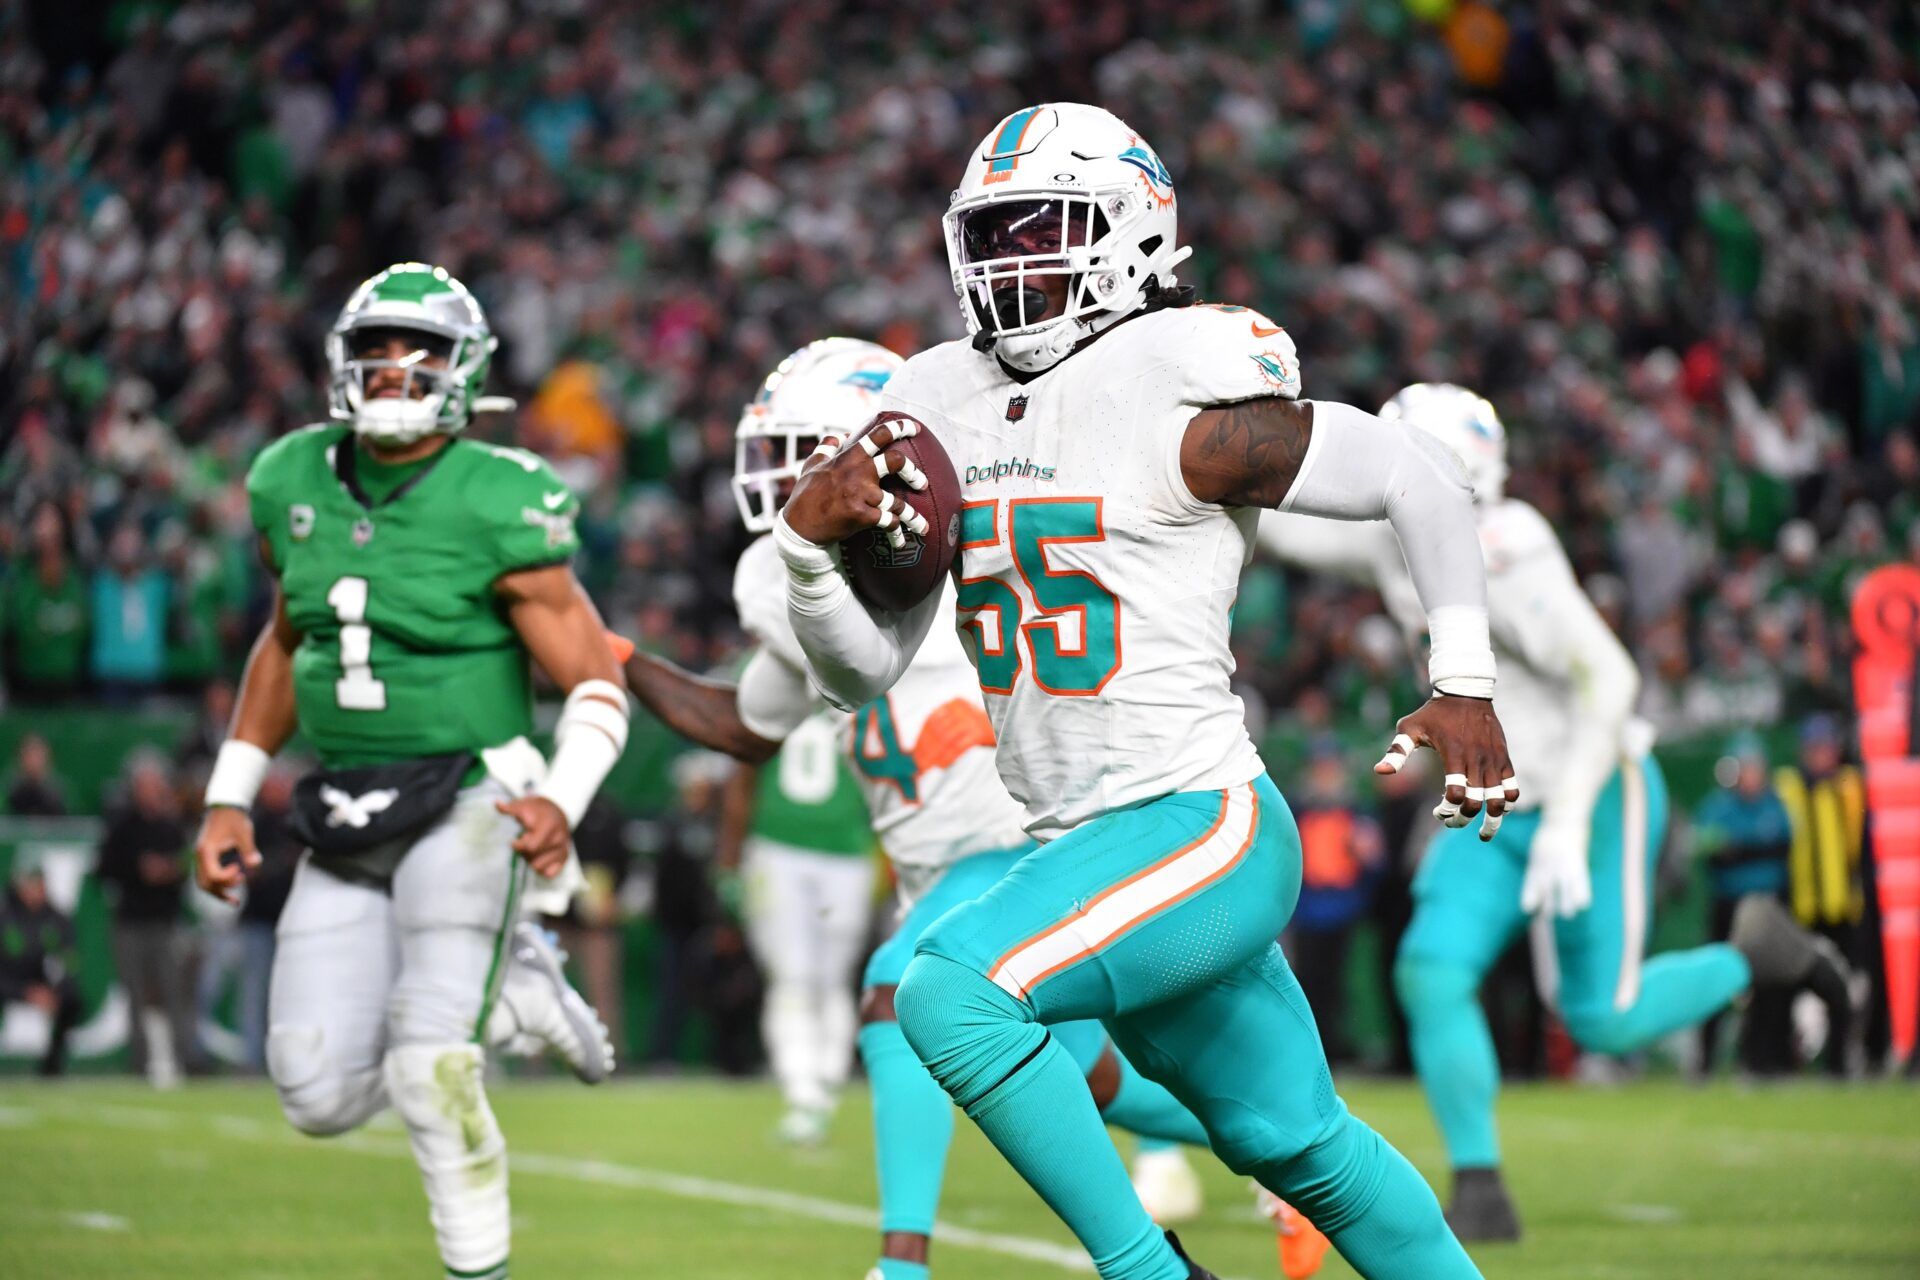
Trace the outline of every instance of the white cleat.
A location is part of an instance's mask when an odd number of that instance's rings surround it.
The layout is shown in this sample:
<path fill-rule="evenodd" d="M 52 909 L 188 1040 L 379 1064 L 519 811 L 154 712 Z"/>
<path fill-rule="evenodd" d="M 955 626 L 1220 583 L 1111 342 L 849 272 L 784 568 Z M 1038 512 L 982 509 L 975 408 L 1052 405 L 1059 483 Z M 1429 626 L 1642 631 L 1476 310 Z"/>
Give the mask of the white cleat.
<path fill-rule="evenodd" d="M 1155 1223 L 1163 1227 L 1186 1223 L 1198 1217 L 1205 1205 L 1200 1179 L 1181 1147 L 1138 1152 L 1132 1164 L 1132 1184 L 1137 1195 Z"/>
<path fill-rule="evenodd" d="M 776 1129 L 776 1137 L 784 1144 L 795 1147 L 810 1148 L 821 1146 L 828 1138 L 831 1110 L 823 1108 L 796 1106 L 790 1108 L 783 1116 Z"/>
<path fill-rule="evenodd" d="M 517 1048 L 528 1039 L 561 1057 L 583 1083 L 598 1084 L 614 1071 L 615 1056 L 609 1033 L 591 1005 L 569 985 L 564 972 L 565 956 L 545 930 L 528 920 L 514 926 L 509 951 L 509 961 L 488 1039 Z"/>

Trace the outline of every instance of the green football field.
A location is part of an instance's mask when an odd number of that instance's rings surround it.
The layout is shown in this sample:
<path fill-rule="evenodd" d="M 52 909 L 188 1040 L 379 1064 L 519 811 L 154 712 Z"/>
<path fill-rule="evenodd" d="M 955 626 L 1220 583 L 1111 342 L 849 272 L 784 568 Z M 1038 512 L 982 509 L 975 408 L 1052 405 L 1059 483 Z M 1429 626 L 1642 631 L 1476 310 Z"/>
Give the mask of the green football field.
<path fill-rule="evenodd" d="M 1607 1091 L 1516 1087 L 1503 1102 L 1512 1182 L 1531 1231 L 1525 1243 L 1479 1251 L 1487 1276 L 1553 1280 L 1770 1280 L 1920 1277 L 1920 1093 L 1908 1086 L 1737 1088 L 1644 1084 Z M 11 1280 L 276 1280 L 283 1277 L 383 1280 L 438 1277 L 423 1201 L 399 1129 L 386 1122 L 343 1140 L 305 1140 L 284 1127 L 264 1086 L 215 1084 L 162 1095 L 122 1082 L 43 1087 L 17 1080 L 0 1085 L 0 1274 Z M 513 1151 L 515 1274 L 520 1280 L 860 1278 L 871 1259 L 873 1190 L 864 1093 L 849 1097 L 827 1148 L 793 1153 L 770 1140 L 777 1104 L 769 1087 L 697 1081 L 614 1085 L 597 1090 L 546 1081 L 502 1083 L 494 1098 Z M 935 1264 L 939 1276 L 1042 1280 L 1089 1270 L 1063 1229 L 963 1120 L 958 1131 Z M 1271 1238 L 1241 1182 L 1202 1156 L 1210 1199 L 1204 1218 L 1184 1230 L 1196 1256 L 1223 1275 L 1244 1280 L 1277 1275 Z M 1432 1175 L 1439 1168 L 1436 1139 L 1410 1085 L 1350 1083 L 1349 1101 Z M 1353 1274 L 1336 1261 L 1322 1275 Z"/>

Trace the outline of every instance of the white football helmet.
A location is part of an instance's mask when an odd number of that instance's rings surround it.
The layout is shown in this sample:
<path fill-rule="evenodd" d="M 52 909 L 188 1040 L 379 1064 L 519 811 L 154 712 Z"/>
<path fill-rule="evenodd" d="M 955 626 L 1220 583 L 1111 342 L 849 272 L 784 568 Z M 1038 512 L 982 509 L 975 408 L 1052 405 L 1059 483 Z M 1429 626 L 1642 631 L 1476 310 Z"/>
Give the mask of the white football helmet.
<path fill-rule="evenodd" d="M 822 434 L 852 435 L 878 413 L 881 389 L 904 361 L 889 349 L 863 340 L 836 337 L 814 341 L 790 355 L 773 370 L 743 411 L 736 430 L 736 464 L 732 487 L 745 527 L 756 533 L 771 531 L 776 513 Z"/>
<path fill-rule="evenodd" d="M 1174 182 L 1155 152 L 1121 120 L 1103 109 L 1073 102 L 1031 106 L 1009 116 L 986 135 L 971 158 L 943 221 L 953 282 L 970 335 L 1014 368 L 1030 372 L 1047 369 L 1070 353 L 1076 343 L 1143 306 L 1150 281 L 1165 289 L 1174 285 L 1174 268 L 1192 252 L 1178 247 Z M 1039 276 L 1069 276 L 1066 313 L 1043 321 L 1044 296 L 1028 284 Z"/>
<path fill-rule="evenodd" d="M 1502 501 L 1508 470 L 1506 458 L 1507 437 L 1497 412 L 1486 398 L 1458 385 L 1442 383 L 1416 383 L 1403 388 L 1382 407 L 1379 417 L 1389 420 L 1404 420 L 1438 438 L 1462 461 L 1477 504 L 1490 505 Z"/>

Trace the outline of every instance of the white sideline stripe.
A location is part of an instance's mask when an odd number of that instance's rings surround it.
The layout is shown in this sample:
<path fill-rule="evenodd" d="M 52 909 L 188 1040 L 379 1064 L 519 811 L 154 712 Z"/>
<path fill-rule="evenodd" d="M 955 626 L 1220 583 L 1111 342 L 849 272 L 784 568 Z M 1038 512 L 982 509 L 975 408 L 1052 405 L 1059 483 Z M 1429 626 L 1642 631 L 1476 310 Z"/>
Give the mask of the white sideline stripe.
<path fill-rule="evenodd" d="M 875 1208 L 773 1189 L 609 1162 L 539 1153 L 509 1151 L 510 1171 L 645 1191 L 681 1198 L 776 1212 L 871 1232 L 878 1231 L 878 1214 Z M 946 1222 L 936 1222 L 934 1238 L 939 1243 L 1043 1263 L 1084 1274 L 1095 1270 L 1084 1250 L 1033 1238 L 980 1231 Z M 412 1159 L 407 1143 L 354 1133 L 314 1145 L 290 1131 L 246 1117 L 215 1116 L 203 1123 L 206 1129 L 229 1139 L 347 1150 L 360 1154 Z M 178 1128 L 187 1118 L 165 1111 L 114 1105 L 73 1107 L 70 1118 L 100 1121 L 110 1125 L 156 1131 Z"/>
<path fill-rule="evenodd" d="M 1250 784 L 1227 789 L 1219 827 L 1207 838 L 1146 875 L 1111 892 L 1077 917 L 1069 917 L 1007 955 L 989 974 L 993 982 L 1017 999 L 1025 999 L 1029 988 L 1056 967 L 1094 953 L 1146 917 L 1191 894 L 1197 886 L 1239 859 L 1251 842 L 1257 815 L 1257 804 Z"/>
<path fill-rule="evenodd" d="M 1672 1205 L 1645 1203 L 1617 1203 L 1603 1206 L 1603 1210 L 1609 1216 L 1623 1222 L 1641 1225 L 1664 1225 L 1680 1222 L 1684 1217 L 1683 1211 Z"/>

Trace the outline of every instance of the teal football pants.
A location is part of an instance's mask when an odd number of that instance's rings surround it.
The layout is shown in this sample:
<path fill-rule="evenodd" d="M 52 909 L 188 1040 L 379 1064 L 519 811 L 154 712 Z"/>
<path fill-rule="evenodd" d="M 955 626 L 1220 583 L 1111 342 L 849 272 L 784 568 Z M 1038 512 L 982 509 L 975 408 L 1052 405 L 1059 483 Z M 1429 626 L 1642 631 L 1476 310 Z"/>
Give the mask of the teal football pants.
<path fill-rule="evenodd" d="M 1574 1040 L 1592 1052 L 1621 1055 L 1706 1018 L 1747 988 L 1751 977 L 1745 960 L 1728 945 L 1715 944 L 1645 959 L 1655 868 L 1669 819 L 1665 779 L 1651 756 L 1614 774 L 1595 806 L 1588 849 L 1594 899 L 1587 911 L 1551 923 L 1552 945 L 1535 947 L 1543 994 L 1555 1005 Z M 1528 921 L 1520 908 L 1520 890 L 1541 812 L 1534 810 L 1509 815 L 1492 842 L 1481 843 L 1475 827 L 1444 829 L 1434 837 L 1414 883 L 1415 912 L 1396 959 L 1395 984 L 1409 1023 L 1415 1065 L 1455 1169 L 1497 1166 L 1500 1158 L 1494 1115 L 1499 1063 L 1477 992 L 1485 975 Z"/>
<path fill-rule="evenodd" d="M 1298 834 L 1284 801 L 1266 776 L 1224 791 L 1180 793 L 1104 815 L 1029 854 L 982 896 L 943 915 L 920 941 L 895 997 L 902 1032 L 935 1078 L 1082 1241 L 1107 1280 L 1185 1280 L 1186 1270 L 1139 1204 L 1073 1059 L 1048 1029 L 1054 1024 L 1098 1017 L 1140 1072 L 1164 1085 L 1200 1119 L 1215 1151 L 1229 1166 L 1282 1194 L 1325 1231 L 1362 1276 L 1452 1280 L 1479 1274 L 1446 1227 L 1431 1191 L 1407 1163 L 1347 1110 L 1335 1092 L 1311 1013 L 1275 942 L 1298 897 L 1301 867 Z"/>
<path fill-rule="evenodd" d="M 910 1050 L 895 1022 L 879 1021 L 862 1026 L 858 1042 L 868 1074 L 874 1119 L 876 1167 L 883 1233 L 932 1234 L 952 1128 L 952 1102 Z M 894 932 L 872 955 L 863 976 L 864 988 L 898 986 L 920 937 L 947 912 L 985 893 L 1035 847 L 1028 845 L 1013 849 L 976 854 L 951 865 L 910 908 Z M 1144 1078 L 1116 1051 L 1119 1088 L 1101 1113 L 1104 1121 L 1162 1144 L 1206 1142 L 1195 1118 L 1161 1086 Z M 1054 1032 L 1083 1075 L 1091 1073 L 1112 1045 L 1103 1027 L 1095 1020 L 1057 1026 Z"/>

